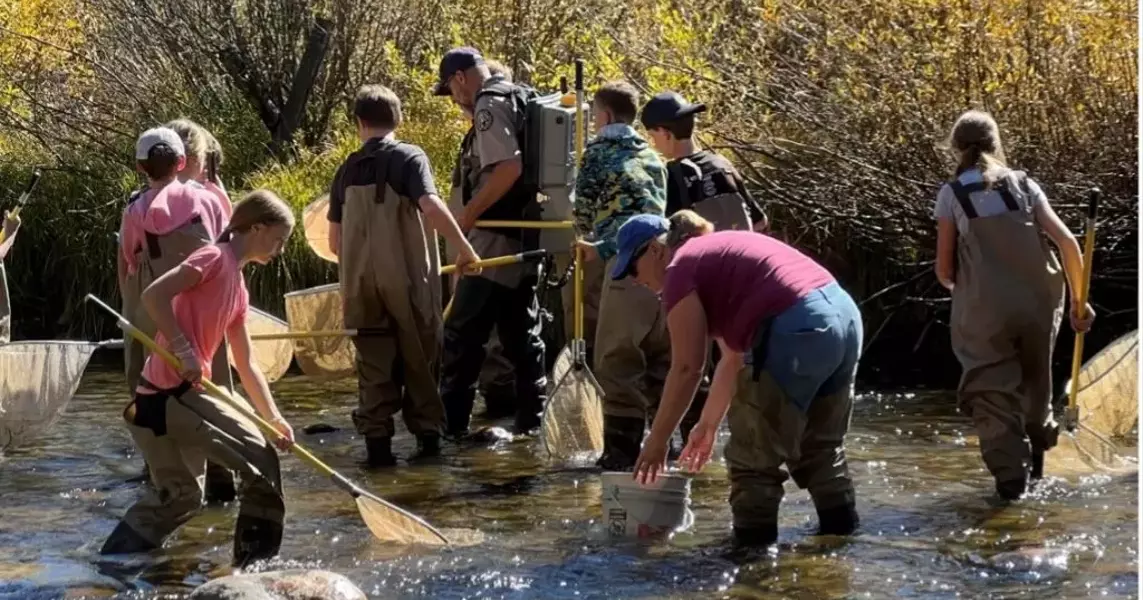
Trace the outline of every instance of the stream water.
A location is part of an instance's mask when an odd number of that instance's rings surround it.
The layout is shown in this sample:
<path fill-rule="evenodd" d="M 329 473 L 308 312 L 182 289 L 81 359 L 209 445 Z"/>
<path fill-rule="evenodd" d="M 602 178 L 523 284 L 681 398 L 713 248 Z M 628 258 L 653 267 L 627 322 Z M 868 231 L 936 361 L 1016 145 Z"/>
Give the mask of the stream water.
<path fill-rule="evenodd" d="M 460 451 L 447 444 L 441 462 L 370 473 L 357 464 L 365 453 L 348 417 L 356 396 L 354 381 L 320 382 L 289 376 L 273 387 L 280 406 L 296 429 L 316 423 L 329 423 L 339 431 L 297 437 L 320 457 L 368 489 L 419 514 L 441 528 L 478 528 L 486 535 L 481 545 L 448 549 L 394 548 L 372 540 L 349 497 L 292 456 L 282 458 L 288 514 L 282 557 L 259 569 L 318 567 L 345 574 L 372 598 L 987 598 L 1138 597 L 1137 476 L 1049 477 L 1029 498 L 1008 507 L 992 503 L 992 483 L 981 462 L 975 436 L 948 394 L 862 394 L 857 403 L 848 446 L 862 520 L 860 534 L 847 539 L 812 536 L 817 521 L 808 495 L 791 484 L 781 511 L 781 541 L 775 549 L 745 555 L 731 551 L 727 477 L 720 456 L 691 483 L 695 527 L 657 545 L 611 541 L 601 520 L 599 475 L 587 469 L 548 469 L 528 444 Z M 0 598 L 28 600 L 67 598 L 179 598 L 229 567 L 235 505 L 206 509 L 175 534 L 161 553 L 109 561 L 97 556 L 100 545 L 146 484 L 130 481 L 143 467 L 121 422 L 123 379 L 117 370 L 92 366 L 62 419 L 43 438 L 0 457 Z M 403 431 L 394 446 L 397 455 L 409 456 L 415 444 Z"/>

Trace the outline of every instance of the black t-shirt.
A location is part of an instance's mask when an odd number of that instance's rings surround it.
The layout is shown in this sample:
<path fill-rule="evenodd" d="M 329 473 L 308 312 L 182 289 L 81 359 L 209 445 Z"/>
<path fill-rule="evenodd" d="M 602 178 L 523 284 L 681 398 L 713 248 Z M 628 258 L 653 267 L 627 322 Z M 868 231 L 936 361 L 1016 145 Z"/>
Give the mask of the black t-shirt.
<path fill-rule="evenodd" d="M 762 220 L 765 214 L 760 205 L 747 190 L 740 174 L 726 158 L 714 152 L 703 150 L 686 157 L 668 161 L 668 172 L 666 212 L 668 216 L 680 210 L 690 208 L 693 203 L 709 197 L 730 193 L 735 193 L 742 197 L 749 213 L 751 223 L 756 223 Z M 684 161 L 694 164 L 700 172 L 696 173 Z"/>
<path fill-rule="evenodd" d="M 332 222 L 340 224 L 346 189 L 351 186 L 363 186 L 375 184 L 379 172 L 388 172 L 387 183 L 398 196 L 406 197 L 417 206 L 420 198 L 427 195 L 438 195 L 429 159 L 423 150 L 417 146 L 389 139 L 374 138 L 368 141 L 345 160 L 336 173 L 330 191 L 330 198 L 327 219 Z M 389 162 L 387 171 L 377 158 L 381 153 Z"/>

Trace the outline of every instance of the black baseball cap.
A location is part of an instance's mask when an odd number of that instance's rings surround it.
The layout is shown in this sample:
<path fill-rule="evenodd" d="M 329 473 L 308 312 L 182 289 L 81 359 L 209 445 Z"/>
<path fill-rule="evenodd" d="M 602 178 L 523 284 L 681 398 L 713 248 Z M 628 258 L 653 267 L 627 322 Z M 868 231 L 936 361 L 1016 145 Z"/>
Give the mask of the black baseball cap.
<path fill-rule="evenodd" d="M 474 48 L 465 46 L 452 49 L 445 54 L 440 63 L 439 70 L 439 79 L 433 93 L 438 96 L 447 96 L 451 94 L 448 85 L 449 80 L 456 72 L 466 70 L 485 63 L 481 54 Z"/>
<path fill-rule="evenodd" d="M 665 91 L 656 95 L 643 106 L 640 116 L 641 122 L 645 128 L 650 129 L 668 122 L 674 121 L 687 116 L 707 111 L 706 105 L 701 103 L 693 104 L 689 103 L 678 93 L 671 91 Z"/>

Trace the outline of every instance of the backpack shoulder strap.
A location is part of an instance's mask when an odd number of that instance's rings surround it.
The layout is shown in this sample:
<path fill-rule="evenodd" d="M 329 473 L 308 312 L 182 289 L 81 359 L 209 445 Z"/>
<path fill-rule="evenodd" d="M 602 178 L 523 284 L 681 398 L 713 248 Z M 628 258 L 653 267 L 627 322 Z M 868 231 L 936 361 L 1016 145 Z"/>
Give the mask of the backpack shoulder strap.
<path fill-rule="evenodd" d="M 957 201 L 968 219 L 974 219 L 979 216 L 971 200 L 970 194 L 973 192 L 984 191 L 985 185 L 981 182 L 969 184 L 961 184 L 958 179 L 953 179 L 949 185 Z"/>
<path fill-rule="evenodd" d="M 689 208 L 691 196 L 682 167 L 679 161 L 671 161 L 667 163 L 667 169 L 670 176 L 679 193 L 680 203 L 684 209 Z"/>
<path fill-rule="evenodd" d="M 685 182 L 688 175 L 692 176 L 697 180 L 701 182 L 704 175 L 701 167 L 689 158 L 684 158 L 679 161 L 679 170 Z M 692 206 L 703 200 L 703 193 L 701 185 L 688 185 L 684 188 L 687 192 L 688 203 Z"/>

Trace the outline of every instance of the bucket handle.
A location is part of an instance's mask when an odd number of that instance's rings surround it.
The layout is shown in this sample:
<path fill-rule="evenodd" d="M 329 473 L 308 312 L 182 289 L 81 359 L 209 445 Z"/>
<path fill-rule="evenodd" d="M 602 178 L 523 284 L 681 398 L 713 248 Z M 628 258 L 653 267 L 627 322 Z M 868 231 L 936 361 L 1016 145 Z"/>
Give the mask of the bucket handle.
<path fill-rule="evenodd" d="M 678 531 L 686 531 L 690 529 L 695 523 L 695 516 L 692 510 L 688 507 L 685 513 L 683 526 Z"/>

